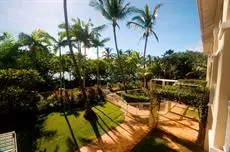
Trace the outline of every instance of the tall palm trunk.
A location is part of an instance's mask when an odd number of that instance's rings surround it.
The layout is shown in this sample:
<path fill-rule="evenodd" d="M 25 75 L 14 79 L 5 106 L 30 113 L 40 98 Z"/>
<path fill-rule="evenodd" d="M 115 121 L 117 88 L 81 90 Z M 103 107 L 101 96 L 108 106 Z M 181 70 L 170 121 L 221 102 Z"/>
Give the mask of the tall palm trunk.
<path fill-rule="evenodd" d="M 60 63 L 60 87 L 62 90 L 63 86 L 63 79 L 64 73 L 62 77 L 63 66 L 62 63 L 63 65 L 61 51 L 61 47 L 59 47 L 59 51 Z"/>
<path fill-rule="evenodd" d="M 99 47 L 97 47 L 97 86 L 98 88 L 100 84 L 99 71 Z"/>
<path fill-rule="evenodd" d="M 124 71 L 123 67 L 120 61 L 120 55 L 117 43 L 116 30 L 116 24 L 113 24 L 113 30 L 115 45 L 116 49 L 119 62 L 119 65 L 121 69 L 122 79 L 124 87 L 125 92 L 127 93 L 125 80 Z"/>
<path fill-rule="evenodd" d="M 82 68 L 83 76 L 83 84 L 85 88 L 86 84 L 86 76 L 85 72 L 86 68 L 85 70 L 86 66 L 85 64 Z M 84 59 L 83 59 L 85 63 L 86 61 L 86 47 L 84 47 Z"/>
<path fill-rule="evenodd" d="M 147 33 L 145 40 L 144 53 L 144 63 L 143 61 L 144 67 L 144 73 L 145 71 L 146 73 L 146 68 L 145 70 L 146 66 L 146 58 L 145 60 L 146 52 L 147 48 L 148 38 L 149 35 Z M 144 87 L 147 88 L 148 88 L 147 81 L 146 80 L 145 72 L 144 74 Z"/>
<path fill-rule="evenodd" d="M 65 23 L 66 34 L 68 42 L 68 44 L 72 60 L 73 64 L 74 64 L 73 69 L 74 69 L 74 73 L 78 75 L 78 77 L 81 81 L 80 80 L 80 85 L 84 100 L 87 101 L 87 98 L 84 85 L 83 86 L 83 82 L 80 71 L 81 71 L 80 64 L 77 64 L 77 60 L 75 58 L 72 46 L 69 35 L 68 23 L 68 19 L 67 8 L 66 0 L 63 0 L 64 11 Z"/>

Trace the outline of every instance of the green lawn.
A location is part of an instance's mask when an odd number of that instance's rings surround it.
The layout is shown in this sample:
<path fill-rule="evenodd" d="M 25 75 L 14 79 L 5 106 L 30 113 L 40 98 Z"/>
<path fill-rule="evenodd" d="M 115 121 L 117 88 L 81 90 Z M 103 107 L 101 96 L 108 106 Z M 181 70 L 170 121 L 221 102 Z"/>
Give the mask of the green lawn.
<path fill-rule="evenodd" d="M 186 114 L 186 116 L 190 117 L 191 118 L 198 118 L 199 117 L 198 114 L 198 110 L 194 108 L 189 108 Z"/>
<path fill-rule="evenodd" d="M 124 117 L 123 112 L 117 107 L 108 102 L 102 107 L 98 106 L 93 109 L 99 118 L 95 125 L 93 124 L 91 125 L 84 117 L 84 112 L 79 112 L 77 116 L 72 114 L 73 115 L 68 115 L 68 118 L 76 139 L 79 146 L 80 147 L 87 143 L 88 143 L 97 137 L 102 135 L 109 130 L 116 126 L 123 121 Z M 44 136 L 40 137 L 37 141 L 36 144 L 38 148 L 37 151 L 42 151 L 46 150 L 48 152 L 59 151 L 61 152 L 72 151 L 75 144 L 74 145 L 73 139 L 71 135 L 70 130 L 62 113 L 52 113 L 45 117 L 47 118 L 44 122 L 42 131 Z"/>

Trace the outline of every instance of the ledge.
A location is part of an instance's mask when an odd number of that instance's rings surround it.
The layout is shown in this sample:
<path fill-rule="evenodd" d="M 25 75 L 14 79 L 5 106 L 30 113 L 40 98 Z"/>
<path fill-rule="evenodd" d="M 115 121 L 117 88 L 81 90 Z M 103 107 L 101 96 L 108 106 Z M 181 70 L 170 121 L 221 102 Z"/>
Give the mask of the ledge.
<path fill-rule="evenodd" d="M 208 105 L 209 108 L 210 106 L 211 110 L 212 116 L 214 112 L 213 104 L 211 103 L 210 103 Z"/>
<path fill-rule="evenodd" d="M 223 22 L 220 28 L 218 36 L 218 38 L 220 41 L 223 35 L 226 30 L 230 29 L 230 21 L 225 21 L 227 22 Z"/>

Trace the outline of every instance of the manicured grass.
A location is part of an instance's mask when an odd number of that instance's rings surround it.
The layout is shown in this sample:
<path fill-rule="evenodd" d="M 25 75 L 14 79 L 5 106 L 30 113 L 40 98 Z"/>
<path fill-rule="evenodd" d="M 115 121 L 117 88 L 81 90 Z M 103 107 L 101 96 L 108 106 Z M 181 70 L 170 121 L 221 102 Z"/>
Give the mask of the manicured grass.
<path fill-rule="evenodd" d="M 186 114 L 188 117 L 193 118 L 199 118 L 198 114 L 198 110 L 193 108 L 189 108 Z"/>
<path fill-rule="evenodd" d="M 102 106 L 98 106 L 93 109 L 98 116 L 98 120 L 95 125 L 88 122 L 90 121 L 85 120 L 83 111 L 78 112 L 77 116 L 72 114 L 73 115 L 68 115 L 68 118 L 76 139 L 79 146 L 80 147 L 87 143 L 91 142 L 95 138 L 104 134 L 109 130 L 115 127 L 123 121 L 124 117 L 123 112 L 117 107 L 108 102 Z M 42 132 L 46 133 L 46 135 L 38 139 L 36 143 L 38 148 L 37 151 L 42 151 L 46 150 L 48 152 L 58 150 L 56 151 L 64 152 L 74 150 L 70 147 L 75 147 L 74 144 L 73 139 L 71 135 L 70 130 L 62 113 L 52 113 L 47 116 L 45 121 Z"/>

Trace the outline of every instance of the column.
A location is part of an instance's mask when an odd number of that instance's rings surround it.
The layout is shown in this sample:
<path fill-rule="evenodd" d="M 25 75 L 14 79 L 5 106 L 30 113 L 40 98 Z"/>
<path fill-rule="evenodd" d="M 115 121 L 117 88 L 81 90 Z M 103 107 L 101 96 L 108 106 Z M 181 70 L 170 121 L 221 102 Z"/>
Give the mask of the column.
<path fill-rule="evenodd" d="M 225 141 L 224 150 L 227 152 L 229 152 L 230 150 L 230 102 L 229 100 L 228 107 L 228 116 L 227 123 L 226 132 Z"/>
<path fill-rule="evenodd" d="M 230 50 L 229 52 L 230 46 L 230 30 L 225 32 L 223 36 L 224 41 L 224 45 L 222 51 L 220 52 L 220 56 L 219 60 L 217 78 L 217 85 L 216 89 L 214 105 L 213 125 L 212 127 L 214 135 L 214 147 L 218 148 L 219 149 L 223 149 L 225 142 L 226 129 L 228 110 L 228 101 L 230 98 L 230 72 L 229 68 L 230 62 Z"/>

